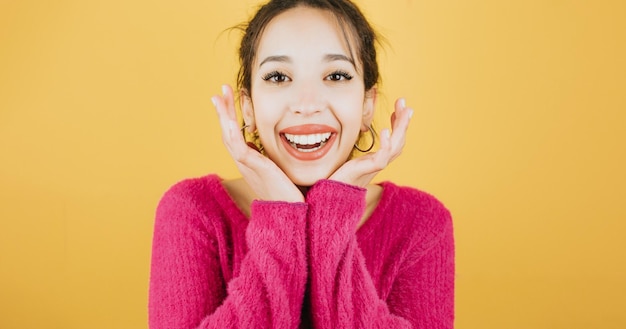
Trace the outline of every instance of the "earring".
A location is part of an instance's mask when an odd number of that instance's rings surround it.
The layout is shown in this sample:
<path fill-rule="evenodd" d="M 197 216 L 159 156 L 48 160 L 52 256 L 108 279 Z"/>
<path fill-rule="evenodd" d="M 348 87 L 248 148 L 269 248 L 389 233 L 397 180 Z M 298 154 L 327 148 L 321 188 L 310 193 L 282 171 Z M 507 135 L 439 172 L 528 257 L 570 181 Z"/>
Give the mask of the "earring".
<path fill-rule="evenodd" d="M 372 142 L 370 146 L 366 149 L 364 150 L 358 147 L 358 140 L 356 144 L 355 142 L 354 148 L 355 148 L 359 151 L 365 153 L 370 151 L 373 147 L 375 143 L 375 134 L 371 126 L 372 125 L 368 126 L 369 131 L 372 137 Z"/>
<path fill-rule="evenodd" d="M 258 135 L 256 131 L 253 133 L 254 141 L 247 141 L 246 138 L 246 128 L 250 127 L 250 125 L 246 124 L 244 124 L 240 130 L 241 130 L 244 140 L 248 146 L 254 149 L 260 153 L 264 153 L 263 152 L 264 149 L 262 144 L 257 140 L 259 140 Z"/>

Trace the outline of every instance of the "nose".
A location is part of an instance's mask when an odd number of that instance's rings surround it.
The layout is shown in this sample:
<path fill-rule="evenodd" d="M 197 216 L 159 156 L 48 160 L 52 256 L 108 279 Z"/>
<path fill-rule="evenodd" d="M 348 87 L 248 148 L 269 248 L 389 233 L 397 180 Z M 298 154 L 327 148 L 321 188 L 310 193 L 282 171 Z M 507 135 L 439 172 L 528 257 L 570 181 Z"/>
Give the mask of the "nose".
<path fill-rule="evenodd" d="M 324 99 L 322 90 L 318 84 L 309 82 L 303 82 L 297 84 L 293 90 L 293 96 L 290 108 L 292 113 L 305 116 L 313 115 L 320 113 L 324 110 Z"/>

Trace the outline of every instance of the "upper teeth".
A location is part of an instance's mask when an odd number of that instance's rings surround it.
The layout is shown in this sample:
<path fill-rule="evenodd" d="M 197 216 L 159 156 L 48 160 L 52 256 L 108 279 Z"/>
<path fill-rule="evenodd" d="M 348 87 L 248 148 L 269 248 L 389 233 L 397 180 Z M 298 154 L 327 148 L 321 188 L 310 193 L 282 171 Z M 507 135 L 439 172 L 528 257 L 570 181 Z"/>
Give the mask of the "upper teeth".
<path fill-rule="evenodd" d="M 331 133 L 323 133 L 303 135 L 285 134 L 285 137 L 292 143 L 302 145 L 314 145 L 322 142 L 328 139 L 331 135 Z"/>

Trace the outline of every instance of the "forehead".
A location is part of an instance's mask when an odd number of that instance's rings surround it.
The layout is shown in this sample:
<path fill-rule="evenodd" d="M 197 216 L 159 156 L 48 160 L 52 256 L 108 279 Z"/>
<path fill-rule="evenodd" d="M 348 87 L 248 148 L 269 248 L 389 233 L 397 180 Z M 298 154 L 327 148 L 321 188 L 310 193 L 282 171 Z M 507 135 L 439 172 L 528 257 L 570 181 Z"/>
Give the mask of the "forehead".
<path fill-rule="evenodd" d="M 256 61 L 265 57 L 277 55 L 299 57 L 310 57 L 329 54 L 342 54 L 350 58 L 354 58 L 350 51 L 349 43 L 354 44 L 347 27 L 342 27 L 335 15 L 328 11 L 319 9 L 301 6 L 286 11 L 276 16 L 269 22 L 259 40 Z"/>

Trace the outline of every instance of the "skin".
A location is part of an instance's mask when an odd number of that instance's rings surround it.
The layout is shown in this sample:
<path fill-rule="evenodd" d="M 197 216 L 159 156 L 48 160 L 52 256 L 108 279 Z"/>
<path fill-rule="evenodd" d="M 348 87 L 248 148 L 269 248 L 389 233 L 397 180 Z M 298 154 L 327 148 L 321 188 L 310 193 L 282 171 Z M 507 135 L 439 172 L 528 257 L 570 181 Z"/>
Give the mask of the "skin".
<path fill-rule="evenodd" d="M 212 97 L 222 127 L 222 139 L 242 175 L 242 179 L 224 181 L 224 185 L 242 210 L 249 215 L 250 204 L 254 199 L 304 202 L 302 187 L 310 186 L 320 179 L 331 179 L 367 189 L 367 208 L 361 225 L 374 209 L 380 197 L 381 186 L 369 184 L 374 176 L 400 154 L 405 143 L 407 129 L 413 110 L 406 107 L 404 99 L 397 99 L 391 119 L 392 132 L 384 128 L 379 136 L 380 150 L 348 161 L 360 131 L 367 131 L 372 122 L 376 98 L 376 89 L 364 90 L 361 64 L 355 54 L 351 54 L 338 22 L 330 12 L 307 7 L 296 7 L 276 16 L 266 27 L 260 40 L 252 72 L 252 91 L 242 91 L 241 106 L 248 131 L 258 131 L 267 158 L 247 145 L 238 126 L 233 91 L 230 86 L 224 85 L 221 94 Z M 321 156 L 300 153 L 284 138 L 284 132 L 307 131 L 310 124 L 332 133 L 332 137 L 322 147 Z M 356 45 L 356 41 L 350 40 L 351 45 Z"/>

